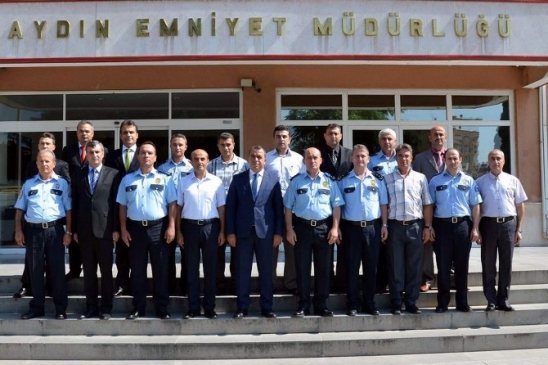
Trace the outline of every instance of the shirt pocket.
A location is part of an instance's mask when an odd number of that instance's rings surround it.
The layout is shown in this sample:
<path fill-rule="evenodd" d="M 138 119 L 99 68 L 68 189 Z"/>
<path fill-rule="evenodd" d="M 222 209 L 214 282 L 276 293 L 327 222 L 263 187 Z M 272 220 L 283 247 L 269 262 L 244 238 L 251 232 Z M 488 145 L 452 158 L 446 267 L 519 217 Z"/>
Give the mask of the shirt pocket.
<path fill-rule="evenodd" d="M 128 201 L 134 201 L 136 197 L 137 193 L 137 185 L 131 185 L 125 187 L 126 196 Z"/>
<path fill-rule="evenodd" d="M 317 198 L 318 196 L 319 202 L 320 204 L 325 205 L 330 205 L 330 201 L 331 191 L 328 189 L 320 188 L 322 189 L 318 189 Z"/>
<path fill-rule="evenodd" d="M 370 201 L 379 201 L 379 188 L 376 186 L 366 186 L 364 190 L 364 197 Z"/>

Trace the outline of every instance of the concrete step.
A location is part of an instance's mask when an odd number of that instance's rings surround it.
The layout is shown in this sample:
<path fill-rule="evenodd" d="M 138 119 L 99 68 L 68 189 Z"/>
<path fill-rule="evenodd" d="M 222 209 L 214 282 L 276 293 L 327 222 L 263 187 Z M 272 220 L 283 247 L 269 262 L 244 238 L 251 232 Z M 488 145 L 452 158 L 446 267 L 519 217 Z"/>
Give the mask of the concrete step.
<path fill-rule="evenodd" d="M 511 294 L 511 304 L 540 303 L 548 303 L 548 284 L 536 284 L 534 285 L 517 285 L 512 287 Z M 4 293 L 0 298 L 0 313 L 23 313 L 27 311 L 30 297 L 25 297 L 21 299 L 13 299 L 9 293 Z M 297 306 L 297 297 L 287 294 L 275 294 L 273 309 L 278 312 L 293 311 Z M 218 296 L 216 302 L 216 311 L 220 313 L 232 313 L 237 309 L 235 296 Z M 178 296 L 171 296 L 169 308 L 172 314 L 185 313 L 188 308 L 188 301 L 186 297 Z M 73 295 L 69 297 L 67 312 L 72 313 L 83 313 L 85 309 L 85 297 L 81 295 Z M 122 313 L 129 313 L 132 309 L 132 297 L 124 296 L 114 299 L 113 312 Z M 471 287 L 468 296 L 470 306 L 486 306 L 486 301 L 481 287 Z M 346 294 L 332 294 L 328 300 L 328 305 L 331 310 L 346 311 Z M 437 290 L 431 290 L 427 293 L 421 293 L 417 305 L 421 307 L 435 307 L 437 303 Z M 376 295 L 376 304 L 379 309 L 386 309 L 390 308 L 389 294 Z M 250 311 L 259 312 L 260 307 L 258 294 L 252 294 Z M 51 298 L 46 298 L 46 312 L 53 312 L 53 303 Z M 154 308 L 152 298 L 148 296 L 147 303 L 147 310 L 153 313 Z M 454 305 L 454 291 L 452 291 L 450 305 Z"/>
<path fill-rule="evenodd" d="M 339 333 L 333 332 L 270 334 L 212 335 L 190 336 L 186 335 L 86 336 L 33 336 L 3 336 L 0 340 L 0 354 L 3 359 L 59 360 L 77 359 L 82 360 L 140 360 L 256 358 L 290 358 L 356 356 L 367 356 L 422 353 L 427 348 L 430 353 L 509 350 L 518 349 L 544 348 L 548 342 L 548 324 L 533 325 L 501 326 L 472 328 L 426 329 L 404 331 L 398 330 L 351 332 Z M 337 319 L 320 319 L 327 323 Z"/>
<path fill-rule="evenodd" d="M 548 270 L 526 270 L 524 271 L 515 271 L 512 275 L 512 285 L 544 284 L 548 283 Z M 0 277 L 0 290 L 4 293 L 13 293 L 19 290 L 21 286 L 20 277 L 19 275 L 5 275 Z M 80 278 L 69 281 L 68 285 L 68 289 L 70 293 L 79 294 L 83 294 L 84 290 L 83 278 Z M 481 272 L 471 272 L 469 275 L 469 286 L 482 286 L 482 276 Z M 278 277 L 274 282 L 275 288 L 279 293 L 285 291 L 282 277 Z M 251 282 L 251 287 L 252 291 L 258 292 L 259 286 L 258 277 L 253 276 Z M 148 283 L 150 290 L 152 287 L 152 280 L 150 278 Z M 14 267 L 21 268 L 21 274 L 22 272 L 22 265 Z M 228 269 L 227 271 L 227 277 L 229 277 Z M 179 268 L 177 272 L 180 272 Z"/>
<path fill-rule="evenodd" d="M 424 308 L 422 315 L 414 315 L 404 312 L 399 316 L 392 315 L 385 309 L 379 317 L 362 314 L 350 318 L 340 311 L 332 318 L 324 318 L 317 316 L 308 316 L 304 318 L 291 318 L 291 312 L 278 312 L 278 319 L 264 319 L 256 312 L 250 312 L 249 316 L 239 320 L 232 319 L 232 313 L 220 314 L 218 319 L 210 320 L 202 317 L 183 321 L 179 315 L 170 320 L 162 320 L 149 316 L 132 321 L 124 319 L 127 313 L 115 313 L 110 321 L 102 321 L 98 319 L 77 320 L 75 315 L 64 321 L 53 320 L 53 313 L 48 313 L 46 317 L 26 321 L 20 320 L 18 314 L 2 314 L 0 321 L 0 332 L 4 336 L 137 336 L 174 335 L 216 335 L 220 336 L 242 334 L 279 334 L 344 332 L 375 331 L 405 331 L 433 329 L 481 328 L 486 327 L 494 328 L 503 326 L 548 324 L 548 303 L 515 305 L 516 312 L 483 312 L 484 307 L 474 307 L 474 313 L 463 313 L 451 310 L 443 314 L 435 313 L 433 308 Z M 195 340 L 200 341 L 201 336 Z"/>

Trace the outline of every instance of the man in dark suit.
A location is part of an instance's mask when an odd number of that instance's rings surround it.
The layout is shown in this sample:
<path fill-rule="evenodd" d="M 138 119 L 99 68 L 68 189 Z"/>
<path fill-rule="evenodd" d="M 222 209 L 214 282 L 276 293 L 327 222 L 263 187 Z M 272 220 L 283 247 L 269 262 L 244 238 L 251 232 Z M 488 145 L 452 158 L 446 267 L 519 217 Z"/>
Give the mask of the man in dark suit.
<path fill-rule="evenodd" d="M 444 156 L 445 152 L 446 130 L 441 126 L 435 126 L 430 131 L 428 139 L 431 145 L 430 149 L 417 154 L 412 164 L 413 170 L 424 174 L 429 183 L 432 177 L 445 170 Z M 433 245 L 431 240 L 424 245 L 423 258 L 423 268 L 421 288 L 421 292 L 425 292 L 429 291 L 434 280 Z"/>
<path fill-rule="evenodd" d="M 321 171 L 329 174 L 335 179 L 340 179 L 353 169 L 352 158 L 352 150 L 348 148 L 341 146 L 342 134 L 342 126 L 332 123 L 327 126 L 324 133 L 324 137 L 326 144 L 320 148 L 321 156 L 323 161 L 320 167 Z M 346 261 L 344 257 L 345 251 L 344 243 L 337 246 L 336 276 L 334 274 L 334 282 L 335 290 L 339 292 L 345 292 L 346 288 Z M 334 259 L 334 250 L 332 252 L 332 259 Z M 332 251 L 336 245 L 332 245 Z"/>
<path fill-rule="evenodd" d="M 27 261 L 27 259 L 25 259 L 24 271 L 21 280 L 22 285 L 18 292 L 13 294 L 13 298 L 21 298 L 27 295 L 32 295 L 31 283 Z M 46 132 L 41 135 L 38 144 L 38 150 L 48 150 L 54 153 L 55 147 L 55 137 L 52 133 Z M 69 165 L 64 161 L 57 158 L 56 163 L 53 171 L 58 175 L 70 182 Z M 27 164 L 25 172 L 25 180 L 37 175 L 39 172 L 35 159 Z"/>
<path fill-rule="evenodd" d="M 233 318 L 242 318 L 247 315 L 250 302 L 249 298 L 253 253 L 255 253 L 259 274 L 261 315 L 267 318 L 277 318 L 272 310 L 273 298 L 273 289 L 271 277 L 273 248 L 281 245 L 283 230 L 283 204 L 280 185 L 276 174 L 272 172 L 265 172 L 264 167 L 266 163 L 266 151 L 260 146 L 253 146 L 249 152 L 248 159 L 250 169 L 234 176 L 227 195 L 226 214 L 226 225 L 225 229 L 228 243 L 234 248 L 237 297 L 237 311 Z"/>
<path fill-rule="evenodd" d="M 139 170 L 137 139 L 138 139 L 138 126 L 133 120 L 124 120 L 120 126 L 120 137 L 122 144 L 122 148 L 113 151 L 107 155 L 105 165 L 119 171 L 124 175 Z M 116 279 L 114 296 L 118 296 L 130 293 L 130 268 L 129 249 L 122 240 L 118 240 L 116 244 L 116 264 L 118 273 Z"/>
<path fill-rule="evenodd" d="M 76 130 L 78 142 L 64 147 L 62 153 L 62 159 L 68 163 L 71 178 L 73 178 L 77 171 L 88 165 L 87 164 L 85 147 L 89 141 L 93 140 L 94 132 L 94 127 L 90 121 L 83 120 L 78 123 Z M 79 277 L 82 270 L 82 263 L 80 249 L 79 245 L 73 241 L 69 246 L 69 271 L 66 275 L 67 280 L 71 280 Z"/>
<path fill-rule="evenodd" d="M 119 219 L 116 198 L 121 175 L 117 170 L 103 166 L 104 148 L 99 141 L 90 141 L 86 146 L 86 156 L 89 166 L 78 171 L 74 178 L 72 197 L 73 205 L 73 237 L 80 247 L 82 256 L 84 273 L 84 287 L 86 298 L 86 312 L 80 316 L 80 319 L 96 317 L 106 320 L 110 319 L 111 315 L 113 295 L 113 279 L 112 275 L 113 255 L 113 243 L 119 239 Z M 101 272 L 101 307 L 98 303 L 98 291 L 97 266 L 98 264 Z"/>

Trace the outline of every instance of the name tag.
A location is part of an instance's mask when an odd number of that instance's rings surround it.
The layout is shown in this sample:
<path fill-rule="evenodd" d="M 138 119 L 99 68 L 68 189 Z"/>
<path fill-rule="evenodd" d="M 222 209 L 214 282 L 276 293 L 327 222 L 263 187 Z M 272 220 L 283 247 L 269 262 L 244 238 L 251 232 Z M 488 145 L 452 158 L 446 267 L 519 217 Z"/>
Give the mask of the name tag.
<path fill-rule="evenodd" d="M 350 186 L 352 187 L 347 187 L 343 189 L 344 193 L 350 193 L 354 192 L 356 188 L 354 187 L 356 186 Z"/>
<path fill-rule="evenodd" d="M 300 188 L 302 189 L 297 189 L 297 194 L 299 194 L 299 195 L 307 193 L 308 189 L 306 188 Z"/>
<path fill-rule="evenodd" d="M 51 189 L 51 193 L 54 195 L 61 196 L 63 192 L 62 190 L 56 189 Z"/>
<path fill-rule="evenodd" d="M 38 194 L 38 190 L 31 190 L 28 192 L 28 196 L 32 196 Z"/>
<path fill-rule="evenodd" d="M 328 189 L 320 189 L 318 190 L 320 194 L 329 195 L 330 195 L 330 190 Z"/>
<path fill-rule="evenodd" d="M 441 185 L 436 187 L 436 191 L 442 191 L 447 189 L 449 187 L 446 185 Z"/>
<path fill-rule="evenodd" d="M 376 172 L 379 171 L 383 170 L 384 166 L 380 165 L 373 167 L 373 169 L 372 170 Z"/>
<path fill-rule="evenodd" d="M 125 189 L 126 192 L 131 192 L 136 190 L 137 189 L 137 185 L 130 185 L 132 186 L 127 186 Z"/>
<path fill-rule="evenodd" d="M 378 190 L 379 189 L 375 186 L 367 186 L 368 190 L 372 192 L 377 192 Z"/>
<path fill-rule="evenodd" d="M 467 191 L 471 188 L 470 187 L 469 185 L 458 185 L 458 190 Z"/>
<path fill-rule="evenodd" d="M 162 191 L 164 190 L 164 185 L 158 184 L 151 184 L 150 187 L 151 190 Z"/>

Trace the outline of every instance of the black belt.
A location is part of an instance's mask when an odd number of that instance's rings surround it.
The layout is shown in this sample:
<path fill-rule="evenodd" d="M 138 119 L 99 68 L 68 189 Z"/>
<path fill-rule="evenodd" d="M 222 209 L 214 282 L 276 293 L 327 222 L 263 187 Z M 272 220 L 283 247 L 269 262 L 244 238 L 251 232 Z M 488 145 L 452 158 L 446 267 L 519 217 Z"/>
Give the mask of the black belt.
<path fill-rule="evenodd" d="M 31 228 L 37 228 L 48 229 L 48 228 L 60 225 L 65 225 L 66 223 L 66 218 L 64 217 L 54 221 L 48 222 L 39 223 L 35 223 L 25 222 L 25 226 Z"/>
<path fill-rule="evenodd" d="M 419 222 L 422 219 L 407 220 L 407 221 L 391 219 L 390 218 L 389 222 L 396 223 L 405 226 L 414 224 Z"/>
<path fill-rule="evenodd" d="M 378 218 L 373 220 L 367 221 L 356 221 L 344 220 L 344 222 L 348 222 L 350 224 L 355 225 L 353 226 L 365 227 L 380 223 L 380 218 Z"/>
<path fill-rule="evenodd" d="M 484 217 L 480 218 L 483 220 L 483 219 L 487 221 L 499 223 L 504 223 L 509 221 L 514 220 L 515 217 L 513 216 L 510 216 L 506 217 Z"/>
<path fill-rule="evenodd" d="M 319 226 L 324 224 L 328 222 L 329 218 L 324 219 L 320 220 L 308 220 L 295 216 L 295 218 L 296 222 L 302 224 L 313 227 Z"/>
<path fill-rule="evenodd" d="M 182 220 L 184 223 L 188 223 L 192 225 L 202 226 L 211 224 L 219 220 L 217 219 L 219 218 L 208 219 L 200 220 L 196 220 L 183 218 Z"/>
<path fill-rule="evenodd" d="M 166 219 L 168 217 L 164 217 L 156 220 L 133 220 L 128 218 L 128 222 L 141 226 L 146 227 L 154 226 L 163 223 Z"/>
<path fill-rule="evenodd" d="M 447 223 L 453 223 L 453 224 L 461 222 L 469 219 L 469 216 L 464 216 L 460 217 L 456 217 L 442 218 L 434 217 L 434 220 L 436 220 Z"/>

